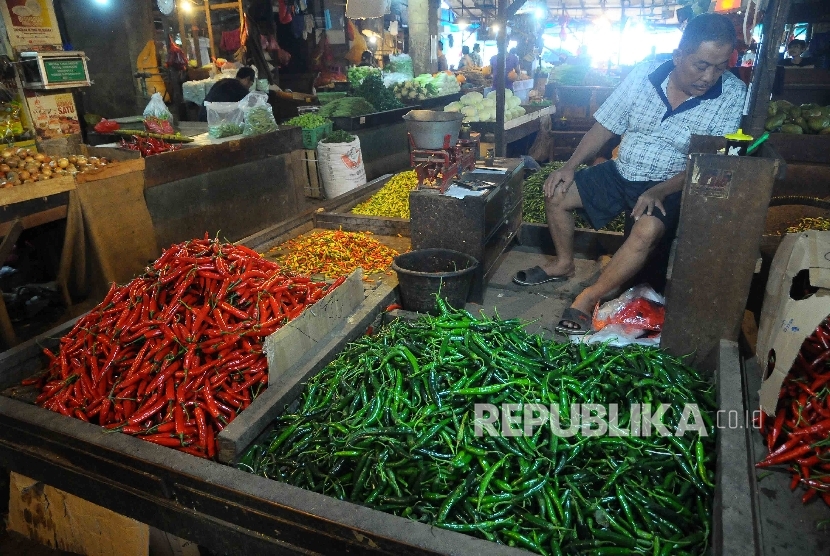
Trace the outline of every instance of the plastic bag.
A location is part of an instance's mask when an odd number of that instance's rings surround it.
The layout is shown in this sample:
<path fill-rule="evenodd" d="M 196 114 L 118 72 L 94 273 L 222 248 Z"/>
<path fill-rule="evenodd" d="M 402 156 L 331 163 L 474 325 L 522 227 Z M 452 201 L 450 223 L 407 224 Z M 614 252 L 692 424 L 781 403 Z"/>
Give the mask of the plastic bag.
<path fill-rule="evenodd" d="M 157 92 L 153 94 L 143 113 L 145 130 L 149 132 L 163 134 L 174 134 L 175 132 L 171 124 L 172 116 L 163 100 L 161 94 Z"/>
<path fill-rule="evenodd" d="M 268 97 L 267 94 L 259 93 L 251 93 L 239 102 L 240 108 L 243 112 L 244 124 L 243 135 L 248 136 L 272 132 L 279 129 L 274 118 L 272 108 L 267 101 Z"/>
<path fill-rule="evenodd" d="M 609 324 L 596 333 L 587 335 L 582 338 L 585 344 L 606 343 L 615 347 L 622 347 L 634 344 L 648 346 L 659 347 L 660 344 L 661 334 L 636 328 L 627 325 L 617 324 Z M 578 336 L 572 336 L 576 341 L 580 341 Z"/>
<path fill-rule="evenodd" d="M 665 318 L 664 297 L 655 292 L 650 286 L 644 284 L 629 289 L 616 299 L 595 308 L 593 316 L 593 329 L 599 331 L 609 325 L 615 324 L 622 325 L 630 330 L 651 331 L 660 332 Z"/>
<path fill-rule="evenodd" d="M 186 55 L 182 49 L 176 45 L 171 35 L 169 36 L 168 55 L 166 63 L 167 67 L 177 70 L 182 71 L 186 70 L 188 65 L 188 60 Z"/>
<path fill-rule="evenodd" d="M 208 129 L 209 136 L 213 138 L 222 138 L 242 134 L 244 129 L 244 116 L 239 102 L 213 102 L 205 101 L 204 105 L 207 113 Z"/>

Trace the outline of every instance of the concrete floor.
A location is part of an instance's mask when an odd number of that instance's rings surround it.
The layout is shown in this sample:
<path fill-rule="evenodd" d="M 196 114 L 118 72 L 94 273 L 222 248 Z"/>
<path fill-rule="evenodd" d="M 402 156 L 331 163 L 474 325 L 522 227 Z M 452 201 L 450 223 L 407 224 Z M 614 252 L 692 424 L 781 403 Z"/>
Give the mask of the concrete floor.
<path fill-rule="evenodd" d="M 531 323 L 526 329 L 530 333 L 536 333 L 548 338 L 567 339 L 553 330 L 562 312 L 583 288 L 595 281 L 605 261 L 577 259 L 575 277 L 565 282 L 554 282 L 531 287 L 523 287 L 512 282 L 512 278 L 518 271 L 544 263 L 548 256 L 533 249 L 514 245 L 497 269 L 485 290 L 483 304 L 468 303 L 466 307 L 471 313 L 492 316 L 497 312 L 502 319 L 518 318 Z M 0 533 L 0 555 L 31 556 L 70 556 L 74 553 L 54 550 L 31 541 L 15 533 L 7 533 L 4 526 Z"/>

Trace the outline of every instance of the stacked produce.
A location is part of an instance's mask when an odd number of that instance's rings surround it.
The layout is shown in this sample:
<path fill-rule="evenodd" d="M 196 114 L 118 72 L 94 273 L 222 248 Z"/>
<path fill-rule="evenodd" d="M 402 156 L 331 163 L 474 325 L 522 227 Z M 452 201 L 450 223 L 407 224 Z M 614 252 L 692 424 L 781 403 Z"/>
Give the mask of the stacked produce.
<path fill-rule="evenodd" d="M 83 318 L 61 339 L 58 353 L 43 350 L 50 360 L 46 374 L 23 382 L 37 385 L 41 392 L 34 403 L 51 410 L 201 457 L 213 457 L 216 452 L 215 436 L 268 385 L 268 369 L 262 342 L 268 336 L 340 283 L 329 287 L 303 277 L 284 275 L 277 264 L 269 262 L 248 248 L 205 238 L 171 246 L 142 276 L 121 287 L 114 284 L 102 302 Z"/>
<path fill-rule="evenodd" d="M 792 134 L 830 134 L 830 105 L 823 107 L 813 103 L 803 104 L 797 106 L 785 100 L 771 101 L 768 106 L 768 117 L 765 124 L 766 130 Z"/>
<path fill-rule="evenodd" d="M 320 141 L 323 143 L 329 144 L 334 143 L 350 143 L 355 140 L 355 136 L 345 131 L 341 130 L 334 131 L 325 138 Z"/>
<path fill-rule="evenodd" d="M 239 468 L 289 484 L 426 523 L 544 554 L 706 554 L 710 530 L 714 470 L 714 392 L 691 367 L 655 349 L 559 344 L 525 333 L 523 324 L 513 320 L 478 320 L 465 311 L 451 311 L 439 300 L 440 317 L 425 317 L 412 324 L 397 320 L 374 336 L 362 336 L 305 385 L 297 410 L 280 416 L 265 441 L 252 447 L 240 460 Z M 590 403 L 620 409 L 615 426 L 628 431 L 633 420 L 632 403 L 670 404 L 662 420 L 668 433 L 675 433 L 685 404 L 696 403 L 708 435 L 689 432 L 682 434 L 609 435 L 576 433 L 578 414 L 571 423 L 571 404 Z M 524 403 L 562 407 L 559 424 L 564 432 L 554 435 L 550 425 L 527 428 L 529 434 L 503 435 L 476 431 L 476 404 L 514 403 L 519 418 Z"/>
<path fill-rule="evenodd" d="M 282 252 L 278 259 L 283 268 L 289 271 L 306 275 L 314 275 L 321 274 L 327 277 L 343 276 L 351 273 L 359 267 L 368 275 L 387 270 L 398 253 L 371 237 L 371 233 L 337 231 L 320 231 L 292 240 L 272 249 L 271 252 Z"/>
<path fill-rule="evenodd" d="M 563 166 L 566 162 L 556 161 L 545 165 L 538 171 L 533 174 L 524 182 L 523 190 L 523 222 L 547 224 L 545 207 L 544 184 L 549 175 Z M 625 226 L 625 214 L 621 213 L 601 230 L 623 233 Z M 591 226 L 575 211 L 575 224 L 577 228 L 591 228 Z"/>
<path fill-rule="evenodd" d="M 0 152 L 0 187 L 9 188 L 39 181 L 44 181 L 60 176 L 74 175 L 78 173 L 95 173 L 113 163 L 105 158 L 78 156 L 73 155 L 68 157 L 51 157 L 26 148 L 20 148 L 14 149 L 8 148 Z"/>
<path fill-rule="evenodd" d="M 392 178 L 377 192 L 368 200 L 354 207 L 351 212 L 355 214 L 385 217 L 410 219 L 409 193 L 417 188 L 418 184 L 417 173 L 413 170 L 398 173 Z"/>
<path fill-rule="evenodd" d="M 380 77 L 381 73 L 381 69 L 365 66 L 350 67 L 347 73 L 347 78 L 352 87 L 355 88 L 362 84 L 366 77 L 370 75 L 375 75 Z"/>
<path fill-rule="evenodd" d="M 404 106 L 395 96 L 393 92 L 388 88 L 384 86 L 382 78 L 380 74 L 373 73 L 366 76 L 358 87 L 355 88 L 355 95 L 362 97 L 372 105 L 379 111 L 393 110 Z"/>
<path fill-rule="evenodd" d="M 830 220 L 822 217 L 804 217 L 787 228 L 786 233 L 798 233 L 809 230 L 830 231 Z"/>
<path fill-rule="evenodd" d="M 445 72 L 439 72 L 433 76 L 426 74 L 417 78 L 416 81 L 420 81 L 425 84 L 431 84 L 436 90 L 436 96 L 442 96 L 454 94 L 460 91 L 460 84 L 458 78 L 451 72 L 447 71 Z"/>
<path fill-rule="evenodd" d="M 398 83 L 392 86 L 392 91 L 399 100 L 407 102 L 418 100 L 422 100 L 438 95 L 438 89 L 430 83 L 424 84 L 414 79 L 407 81 Z"/>
<path fill-rule="evenodd" d="M 318 113 L 321 116 L 325 118 L 344 117 L 354 117 L 377 112 L 374 106 L 361 97 L 346 97 L 337 99 L 322 106 Z"/>
<path fill-rule="evenodd" d="M 791 491 L 801 486 L 805 489 L 801 502 L 806 503 L 818 495 L 830 506 L 830 425 L 830 409 L 828 405 L 830 389 L 830 317 L 827 317 L 803 343 L 800 351 L 781 388 L 775 418 L 771 419 L 761 412 L 759 426 L 770 454 L 755 466 L 761 468 L 780 466 L 782 470 L 789 470 L 792 474 Z"/>
<path fill-rule="evenodd" d="M 496 91 L 491 91 L 485 99 L 481 93 L 475 92 L 467 93 L 458 101 L 445 105 L 444 112 L 461 112 L 464 116 L 464 122 L 496 122 Z M 505 105 L 504 118 L 505 122 L 524 115 L 527 111 L 521 105 L 521 99 L 513 95 L 512 91 L 505 89 Z"/>
<path fill-rule="evenodd" d="M 331 120 L 316 113 L 304 113 L 285 122 L 285 125 L 290 126 L 298 126 L 304 129 L 313 129 L 333 123 Z"/>
<path fill-rule="evenodd" d="M 180 145 L 168 143 L 161 139 L 149 138 L 134 135 L 131 142 L 122 139 L 117 148 L 125 150 L 139 151 L 142 157 L 146 157 L 158 154 L 179 150 Z"/>

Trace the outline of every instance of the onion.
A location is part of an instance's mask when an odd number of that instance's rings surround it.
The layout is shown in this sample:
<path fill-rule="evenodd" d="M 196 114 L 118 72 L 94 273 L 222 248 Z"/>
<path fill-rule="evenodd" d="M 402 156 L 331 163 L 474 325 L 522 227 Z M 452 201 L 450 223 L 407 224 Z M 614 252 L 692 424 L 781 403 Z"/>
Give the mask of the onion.
<path fill-rule="evenodd" d="M 36 153 L 33 157 L 35 161 L 40 162 L 42 163 L 46 158 L 46 156 L 40 153 Z"/>
<path fill-rule="evenodd" d="M 70 162 L 67 158 L 62 158 L 58 159 L 57 164 L 61 169 L 65 169 L 69 166 Z"/>
<path fill-rule="evenodd" d="M 1 154 L 3 158 L 8 158 L 14 155 L 14 151 L 11 149 L 4 149 Z"/>
<path fill-rule="evenodd" d="M 19 173 L 20 178 L 24 180 L 24 182 L 30 178 L 31 177 L 31 173 L 25 170 L 24 170 Z"/>

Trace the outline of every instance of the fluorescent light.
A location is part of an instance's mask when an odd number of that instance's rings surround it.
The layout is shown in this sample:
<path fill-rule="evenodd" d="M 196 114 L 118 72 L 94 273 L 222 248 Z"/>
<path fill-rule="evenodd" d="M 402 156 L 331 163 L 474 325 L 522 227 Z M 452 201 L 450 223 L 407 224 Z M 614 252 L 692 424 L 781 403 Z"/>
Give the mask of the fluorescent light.
<path fill-rule="evenodd" d="M 369 42 L 372 44 L 376 44 L 377 40 L 377 37 L 374 35 L 373 35 L 369 37 Z"/>
<path fill-rule="evenodd" d="M 107 5 L 109 4 L 109 0 L 95 0 L 96 3 L 100 5 Z"/>
<path fill-rule="evenodd" d="M 450 9 L 450 5 L 445 1 L 442 0 L 441 4 L 441 8 L 446 10 Z"/>
<path fill-rule="evenodd" d="M 185 0 L 182 0 L 180 4 L 181 8 L 183 12 L 188 13 L 192 11 L 192 5 L 189 1 Z"/>
<path fill-rule="evenodd" d="M 494 33 L 498 33 L 499 29 L 499 25 L 497 24 L 493 24 L 492 26 L 491 24 L 491 29 Z"/>
<path fill-rule="evenodd" d="M 542 9 L 543 8 L 539 8 L 534 12 L 536 18 L 541 20 L 546 18 L 546 10 Z"/>

